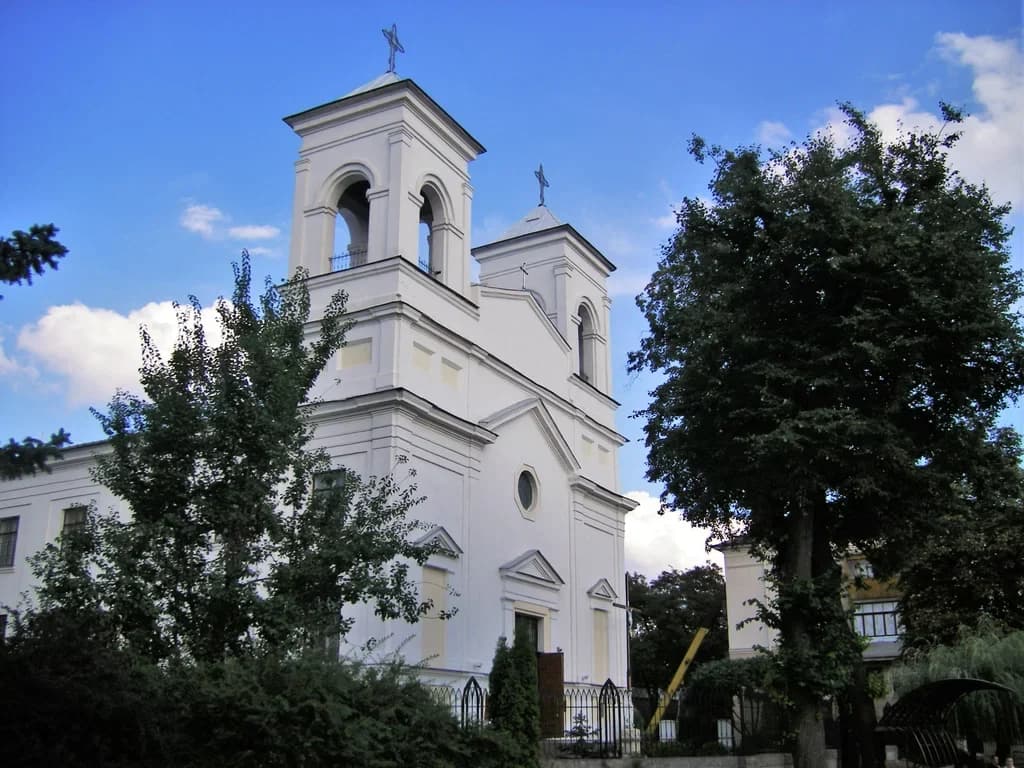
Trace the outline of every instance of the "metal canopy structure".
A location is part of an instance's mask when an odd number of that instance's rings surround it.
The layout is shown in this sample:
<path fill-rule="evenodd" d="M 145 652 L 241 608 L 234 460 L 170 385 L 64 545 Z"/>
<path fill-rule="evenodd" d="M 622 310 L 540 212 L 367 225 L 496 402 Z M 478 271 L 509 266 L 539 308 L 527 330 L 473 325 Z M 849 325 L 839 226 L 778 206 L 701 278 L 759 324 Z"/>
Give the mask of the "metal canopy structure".
<path fill-rule="evenodd" d="M 946 721 L 956 704 L 967 695 L 981 691 L 994 691 L 1014 695 L 1012 689 L 997 683 L 971 678 L 949 678 L 925 684 L 905 694 L 895 704 L 888 706 L 876 730 L 887 742 L 900 744 L 910 758 L 919 764 L 929 766 L 966 765 L 966 755 L 958 751 L 953 735 L 946 729 Z"/>

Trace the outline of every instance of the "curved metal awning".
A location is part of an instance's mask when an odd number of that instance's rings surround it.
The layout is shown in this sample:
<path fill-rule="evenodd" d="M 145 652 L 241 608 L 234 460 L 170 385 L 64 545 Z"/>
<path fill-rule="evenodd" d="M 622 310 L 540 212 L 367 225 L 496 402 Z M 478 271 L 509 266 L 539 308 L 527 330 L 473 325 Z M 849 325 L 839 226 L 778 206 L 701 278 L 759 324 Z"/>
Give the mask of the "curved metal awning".
<path fill-rule="evenodd" d="M 879 724 L 879 728 L 892 727 L 939 727 L 943 725 L 956 703 L 965 696 L 978 691 L 993 691 L 1006 692 L 1013 696 L 1013 690 L 1003 685 L 983 680 L 968 678 L 949 678 L 927 683 L 907 693 L 887 709 Z"/>

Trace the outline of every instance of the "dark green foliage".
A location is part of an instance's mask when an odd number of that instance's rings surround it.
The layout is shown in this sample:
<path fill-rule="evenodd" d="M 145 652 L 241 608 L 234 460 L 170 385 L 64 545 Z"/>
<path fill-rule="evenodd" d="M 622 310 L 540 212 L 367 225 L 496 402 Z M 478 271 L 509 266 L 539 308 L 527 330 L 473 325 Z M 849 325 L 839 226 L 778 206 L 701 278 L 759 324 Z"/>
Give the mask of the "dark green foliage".
<path fill-rule="evenodd" d="M 406 513 L 420 500 L 406 478 L 361 478 L 332 467 L 327 454 L 307 447 L 312 436 L 310 388 L 344 339 L 343 293 L 328 303 L 317 333 L 308 328 L 310 303 L 303 276 L 252 301 L 248 257 L 237 270 L 233 301 L 218 305 L 222 341 L 208 344 L 196 303 L 180 312 L 179 340 L 169 359 L 163 361 L 144 330 L 143 398 L 118 392 L 106 414 L 98 414 L 110 439 L 111 453 L 102 460 L 95 476 L 129 504 L 134 516 L 127 521 L 112 512 L 90 508 L 84 527 L 41 550 L 31 561 L 38 583 L 37 608 L 18 614 L 13 638 L 0 652 L 0 737 L 5 738 L 5 765 L 211 766 L 478 766 L 468 744 L 502 755 L 503 738 L 461 733 L 448 711 L 433 701 L 428 690 L 397 668 L 364 669 L 337 661 L 330 642 L 349 629 L 340 612 L 345 604 L 372 598 L 380 615 L 414 621 L 429 607 L 419 602 L 408 563 L 424 563 L 430 550 L 409 543 L 417 524 Z M 330 471 L 338 481 L 314 492 L 314 476 Z"/>
<path fill-rule="evenodd" d="M 1024 630 L 1024 494 L 1021 445 L 1015 433 L 1005 430 L 994 432 L 991 438 L 974 435 L 979 444 L 969 448 L 978 456 L 973 473 L 959 473 L 957 465 L 961 460 L 956 452 L 940 458 L 950 465 L 948 474 L 955 479 L 953 496 L 945 507 L 920 511 L 911 526 L 893 526 L 888 536 L 900 546 L 881 547 L 869 554 L 877 572 L 895 576 L 900 590 L 904 648 L 955 644 L 963 628 L 1000 627 L 1005 630 Z"/>
<path fill-rule="evenodd" d="M 191 748 L 184 761 L 187 765 L 217 767 L 223 765 L 226 757 L 232 766 L 326 766 L 357 765 L 372 768 L 389 768 L 409 765 L 433 768 L 464 764 L 466 757 L 458 725 L 445 708 L 433 701 L 427 689 L 398 668 L 362 669 L 313 657 L 288 660 L 269 658 L 226 661 L 183 668 L 170 674 L 171 688 L 189 702 L 181 715 L 184 740 Z"/>
<path fill-rule="evenodd" d="M 8 766 L 125 766 L 169 765 L 165 753 L 172 748 L 174 726 L 165 729 L 166 715 L 160 671 L 151 665 L 141 664 L 130 654 L 120 649 L 104 615 L 80 611 L 73 613 L 54 611 L 34 615 L 30 624 L 16 623 L 15 631 L 0 649 L 0 737 L 8 750 L 3 763 Z"/>
<path fill-rule="evenodd" d="M 993 204 L 986 189 L 967 184 L 947 166 L 946 153 L 958 134 L 905 134 L 889 145 L 855 108 L 843 106 L 854 139 L 840 148 L 826 136 L 815 136 L 781 154 L 764 158 L 756 148 L 726 151 L 694 141 L 692 154 L 715 163 L 710 202 L 685 198 L 678 216 L 680 227 L 638 304 L 649 322 L 649 334 L 629 360 L 632 370 L 650 369 L 664 375 L 645 411 L 650 480 L 665 484 L 664 501 L 692 522 L 711 528 L 724 537 L 745 534 L 758 553 L 770 559 L 779 595 L 780 657 L 798 716 L 798 768 L 820 765 L 824 744 L 819 715 L 821 696 L 836 693 L 851 657 L 848 640 L 823 652 L 820 643 L 837 641 L 844 632 L 835 562 L 852 545 L 868 550 L 885 546 L 891 526 L 910 531 L 927 516 L 955 504 L 964 480 L 977 477 L 995 419 L 1007 400 L 1024 392 L 1024 338 L 1015 305 L 1022 295 L 1021 276 L 1009 269 L 1007 207 Z"/>
<path fill-rule="evenodd" d="M 786 728 L 779 693 L 785 690 L 785 681 L 779 679 L 778 667 L 769 655 L 761 655 L 743 659 L 720 659 L 708 662 L 694 672 L 685 688 L 681 706 L 680 731 L 700 744 L 715 736 L 718 718 L 732 718 L 733 727 L 740 736 L 739 753 L 747 754 L 785 749 Z"/>
<path fill-rule="evenodd" d="M 11 480 L 46 469 L 46 462 L 60 457 L 62 449 L 71 443 L 70 434 L 61 429 L 47 440 L 43 441 L 37 438 L 27 437 L 20 442 L 10 439 L 6 445 L 0 446 L 0 480 Z"/>
<path fill-rule="evenodd" d="M 739 694 L 745 690 L 766 690 L 773 685 L 772 677 L 774 670 L 770 657 L 762 655 L 745 659 L 718 659 L 707 662 L 689 676 L 687 688 L 697 692 L 721 692 L 731 697 Z"/>
<path fill-rule="evenodd" d="M 539 706 L 536 653 L 524 636 L 518 636 L 510 649 L 504 638 L 500 639 L 496 650 L 489 681 L 488 716 L 492 727 L 497 731 L 508 735 L 510 749 L 506 756 L 507 762 L 496 763 L 496 768 L 530 768 L 539 764 L 540 715 Z"/>
<path fill-rule="evenodd" d="M 58 229 L 52 224 L 31 226 L 29 232 L 15 230 L 10 238 L 0 238 L 0 282 L 12 285 L 19 285 L 23 282 L 31 284 L 33 275 L 42 275 L 46 268 L 58 269 L 58 260 L 67 255 L 68 249 L 55 239 Z"/>
<path fill-rule="evenodd" d="M 84 625 L 57 614 L 35 618 L 31 632 L 18 632 L 0 652 L 0 677 L 5 695 L 0 698 L 0 733 L 7 751 L 4 766 L 131 766 L 215 768 L 253 766 L 365 766 L 369 768 L 488 766 L 487 759 L 477 763 L 476 748 L 501 750 L 502 740 L 462 732 L 446 708 L 436 703 L 425 688 L 399 668 L 366 669 L 312 657 L 246 657 L 194 664 L 155 665 L 119 649 L 93 624 Z"/>
<path fill-rule="evenodd" d="M 698 629 L 706 626 L 710 631 L 704 640 L 687 675 L 691 675 L 702 664 L 710 660 L 722 658 L 728 653 L 728 633 L 725 606 L 725 583 L 720 568 L 710 563 L 683 571 L 675 570 L 665 571 L 649 583 L 642 574 L 626 574 L 631 620 L 630 635 L 630 669 L 634 686 L 644 688 L 652 702 L 657 700 L 658 691 L 667 687 Z"/>
<path fill-rule="evenodd" d="M 18 230 L 9 238 L 0 238 L 0 282 L 15 285 L 25 282 L 31 284 L 33 274 L 42 275 L 46 267 L 57 269 L 57 260 L 65 256 L 68 249 L 55 239 L 58 230 L 53 224 L 45 225 L 33 225 L 28 233 Z M 48 461 L 60 457 L 60 449 L 70 444 L 70 435 L 61 429 L 46 441 L 28 436 L 19 442 L 11 438 L 6 445 L 0 445 L 0 481 L 15 479 L 44 470 Z"/>
<path fill-rule="evenodd" d="M 406 514 L 420 499 L 403 477 L 361 478 L 349 472 L 335 489 L 313 493 L 314 476 L 333 469 L 326 451 L 309 449 L 312 431 L 308 393 L 326 363 L 342 343 L 347 324 L 342 320 L 345 295 L 335 295 L 319 320 L 319 336 L 306 343 L 310 300 L 302 275 L 280 289 L 269 285 L 256 302 L 252 299 L 248 256 L 237 269 L 233 299 L 216 306 L 222 338 L 218 346 L 207 341 L 197 302 L 179 311 L 179 339 L 168 360 L 163 360 L 144 329 L 141 378 L 146 398 L 118 392 L 105 415 L 96 413 L 110 439 L 111 453 L 100 460 L 95 478 L 130 504 L 132 519 L 94 510 L 81 542 L 70 548 L 49 546 L 34 559 L 42 608 L 104 612 L 132 652 L 156 660 L 179 658 L 210 661 L 256 653 L 287 652 L 322 644 L 349 629 L 341 614 L 342 606 L 371 598 L 381 616 L 415 621 L 423 612 L 407 562 L 423 563 L 430 551 L 409 542 L 418 524 Z"/>

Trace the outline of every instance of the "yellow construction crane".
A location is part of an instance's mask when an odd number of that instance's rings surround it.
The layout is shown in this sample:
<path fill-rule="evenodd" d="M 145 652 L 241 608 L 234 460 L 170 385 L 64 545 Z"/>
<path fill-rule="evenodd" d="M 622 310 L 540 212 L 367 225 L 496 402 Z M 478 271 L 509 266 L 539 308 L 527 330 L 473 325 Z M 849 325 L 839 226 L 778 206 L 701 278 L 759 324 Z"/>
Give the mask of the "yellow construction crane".
<path fill-rule="evenodd" d="M 696 633 L 684 657 L 674 675 L 668 687 L 662 695 L 656 710 L 647 726 L 646 731 L 649 735 L 656 732 L 671 699 L 679 687 L 701 644 L 709 632 L 709 628 L 701 627 Z"/>

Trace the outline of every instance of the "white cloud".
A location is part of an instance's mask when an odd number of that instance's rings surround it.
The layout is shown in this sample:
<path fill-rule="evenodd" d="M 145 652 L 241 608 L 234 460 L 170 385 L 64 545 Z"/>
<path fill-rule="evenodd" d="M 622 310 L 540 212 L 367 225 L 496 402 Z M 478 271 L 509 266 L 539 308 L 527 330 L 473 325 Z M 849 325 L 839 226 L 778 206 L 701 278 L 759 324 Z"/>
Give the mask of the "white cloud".
<path fill-rule="evenodd" d="M 207 239 L 215 237 L 214 225 L 225 219 L 224 214 L 218 209 L 214 207 L 200 204 L 189 204 L 181 215 L 180 222 L 182 227 L 191 232 L 199 234 Z"/>
<path fill-rule="evenodd" d="M 634 272 L 618 270 L 608 278 L 608 291 L 611 296 L 622 296 L 632 298 L 644 291 L 651 278 L 649 273 L 635 271 Z"/>
<path fill-rule="evenodd" d="M 937 42 L 942 55 L 974 70 L 973 93 L 984 112 L 967 118 L 963 127 L 963 137 L 950 156 L 969 180 L 985 180 L 997 202 L 1010 201 L 1016 208 L 1024 204 L 1024 55 L 1018 43 L 1012 40 L 998 40 L 988 36 L 972 37 L 957 33 L 937 35 Z"/>
<path fill-rule="evenodd" d="M 972 70 L 974 97 L 981 110 L 968 116 L 958 128 L 962 135 L 949 154 L 950 163 L 971 183 L 987 183 L 995 203 L 1009 202 L 1018 210 L 1024 203 L 1024 69 L 1024 55 L 1016 42 L 984 36 L 972 37 L 962 34 L 942 33 L 936 39 L 938 50 L 948 60 Z M 899 103 L 879 104 L 867 114 L 868 118 L 880 127 L 884 140 L 894 140 L 901 129 L 939 131 L 944 123 L 941 115 L 921 109 L 916 99 L 905 97 Z M 828 130 L 839 144 L 852 138 L 852 130 L 843 123 L 843 116 L 836 107 L 825 111 L 825 123 L 819 130 Z"/>
<path fill-rule="evenodd" d="M 227 226 L 232 218 L 217 207 L 189 201 L 180 217 L 180 223 L 183 228 L 211 241 L 227 237 L 239 240 L 264 240 L 276 238 L 282 233 L 279 227 L 266 224 L 255 224 Z"/>
<path fill-rule="evenodd" d="M 235 239 L 248 240 L 271 239 L 277 237 L 280 233 L 280 229 L 271 225 L 245 225 L 228 228 L 228 236 Z"/>
<path fill-rule="evenodd" d="M 778 147 L 789 141 L 792 137 L 792 133 L 786 125 L 780 122 L 772 121 L 762 121 L 759 125 L 757 131 L 757 141 L 761 144 L 771 147 Z"/>
<path fill-rule="evenodd" d="M 80 303 L 50 307 L 38 321 L 20 329 L 17 342 L 18 348 L 38 366 L 62 377 L 67 401 L 71 407 L 106 404 L 117 388 L 140 392 L 138 369 L 141 364 L 140 326 L 145 325 L 160 352 L 167 355 L 177 337 L 177 320 L 173 303 L 165 301 L 147 304 L 124 315 L 109 309 L 88 307 Z M 214 320 L 215 309 L 203 309 L 203 320 L 209 342 L 216 345 L 220 338 L 219 327 Z"/>
<path fill-rule="evenodd" d="M 26 365 L 15 359 L 7 355 L 4 345 L 4 338 L 0 334 L 0 377 L 7 377 L 13 379 L 28 379 L 35 380 L 38 376 L 38 371 L 31 366 Z"/>
<path fill-rule="evenodd" d="M 668 230 L 673 229 L 677 223 L 677 218 L 674 211 L 654 219 L 655 224 L 659 229 Z"/>
<path fill-rule="evenodd" d="M 495 241 L 511 226 L 511 222 L 506 218 L 499 215 L 489 214 L 483 218 L 482 222 L 478 223 L 474 222 L 473 235 L 473 240 L 476 246 L 487 244 Z"/>
<path fill-rule="evenodd" d="M 260 246 L 254 246 L 246 249 L 251 256 L 276 256 L 277 252 L 273 249 Z"/>
<path fill-rule="evenodd" d="M 627 571 L 641 573 L 651 579 L 665 570 L 673 568 L 684 570 L 710 561 L 723 566 L 723 556 L 715 550 L 705 552 L 705 543 L 709 533 L 684 521 L 676 513 L 669 511 L 662 515 L 657 514 L 661 506 L 659 499 L 644 491 L 631 491 L 625 495 L 638 502 L 639 506 L 626 515 L 625 542 L 625 562 Z"/>

